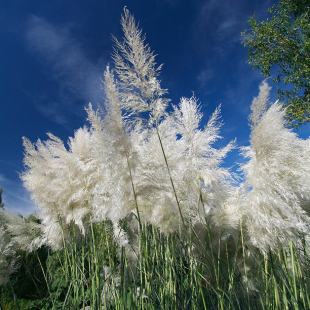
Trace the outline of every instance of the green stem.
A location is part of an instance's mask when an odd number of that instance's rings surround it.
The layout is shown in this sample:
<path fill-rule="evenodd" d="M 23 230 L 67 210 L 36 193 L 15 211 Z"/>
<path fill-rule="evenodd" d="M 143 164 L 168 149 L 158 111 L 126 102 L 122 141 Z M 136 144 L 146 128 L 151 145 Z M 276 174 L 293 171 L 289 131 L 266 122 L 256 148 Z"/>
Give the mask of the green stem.
<path fill-rule="evenodd" d="M 178 207 L 183 224 L 184 228 L 185 227 L 185 223 L 181 209 L 178 198 L 176 192 L 174 184 L 168 163 L 164 149 L 161 138 L 159 132 L 159 131 L 156 120 L 153 117 L 157 134 L 160 144 L 164 158 L 168 172 L 171 183 L 173 190 L 174 194 Z"/>
<path fill-rule="evenodd" d="M 132 174 L 131 169 L 129 162 L 129 158 L 127 152 L 126 154 L 126 158 L 129 171 L 131 183 L 133 191 L 136 207 L 138 220 L 139 222 L 140 229 L 142 229 L 140 217 L 138 207 L 137 198 L 134 186 Z"/>
<path fill-rule="evenodd" d="M 42 298 L 40 291 L 38 288 L 38 287 L 27 266 L 24 261 L 23 259 L 23 264 L 26 270 L 35 286 L 38 293 L 39 293 L 39 297 Z"/>
<path fill-rule="evenodd" d="M 10 279 L 9 280 L 10 287 L 12 291 L 13 297 L 15 304 L 17 310 L 21 310 L 20 309 L 18 302 L 17 297 L 15 293 Z"/>
<path fill-rule="evenodd" d="M 243 255 L 244 263 L 244 267 L 246 283 L 247 298 L 248 300 L 249 309 L 251 309 L 249 297 L 249 291 L 248 280 L 247 276 L 246 263 L 245 258 L 246 260 L 245 253 L 245 248 L 243 236 L 242 226 L 242 222 L 240 219 L 241 235 L 241 240 Z"/>
<path fill-rule="evenodd" d="M 81 309 L 85 310 L 85 288 L 83 282 L 83 275 L 84 277 L 85 278 L 84 271 L 85 270 L 84 265 L 84 261 L 85 257 L 84 250 L 85 237 L 83 237 L 82 240 L 82 269 L 81 274 L 82 290 L 83 308 Z M 85 280 L 86 285 L 87 283 L 86 278 Z"/>
<path fill-rule="evenodd" d="M 93 278 L 92 280 L 93 300 L 95 302 L 94 306 L 96 307 L 100 307 L 101 302 L 100 301 L 99 284 L 99 279 L 98 260 L 96 248 L 94 232 L 92 223 L 91 223 L 92 243 L 93 253 L 92 266 L 92 272 L 94 272 L 95 280 L 95 282 Z M 95 294 L 93 293 L 96 292 Z"/>
<path fill-rule="evenodd" d="M 4 307 L 1 302 L 2 294 L 2 286 L 0 286 L 0 309 L 3 310 L 4 310 Z"/>
<path fill-rule="evenodd" d="M 48 289 L 48 291 L 51 298 L 51 294 L 47 279 L 42 265 L 39 257 L 37 253 L 36 252 L 37 258 L 38 259 L 43 275 Z"/>

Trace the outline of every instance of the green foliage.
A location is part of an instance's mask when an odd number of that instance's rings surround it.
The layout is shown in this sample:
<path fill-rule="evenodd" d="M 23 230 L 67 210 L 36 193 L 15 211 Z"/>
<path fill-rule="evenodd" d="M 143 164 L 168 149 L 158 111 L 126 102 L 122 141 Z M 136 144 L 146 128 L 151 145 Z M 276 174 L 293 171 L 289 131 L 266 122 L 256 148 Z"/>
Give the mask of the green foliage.
<path fill-rule="evenodd" d="M 92 295 L 94 284 L 103 287 L 103 267 L 107 265 L 119 266 L 119 260 L 117 253 L 118 248 L 112 237 L 112 224 L 108 221 L 92 225 L 92 233 L 81 240 L 75 239 L 73 229 L 71 232 L 71 241 L 66 243 L 63 248 L 56 252 L 51 251 L 50 247 L 44 246 L 31 253 L 24 251 L 19 251 L 19 263 L 20 267 L 11 280 L 12 288 L 9 284 L 0 288 L 0 309 L 16 309 L 15 303 L 13 297 L 12 290 L 17 297 L 17 301 L 20 309 L 36 310 L 41 309 L 80 309 L 83 305 L 83 301 L 89 304 L 93 297 Z M 25 221 L 40 222 L 35 215 L 30 215 Z M 100 298 L 101 290 L 97 289 L 98 294 L 97 299 Z M 98 283 L 92 283 L 94 279 L 98 279 Z"/>
<path fill-rule="evenodd" d="M 49 249 L 46 247 L 42 247 L 34 252 L 30 253 L 26 251 L 21 251 L 17 252 L 19 268 L 12 278 L 11 283 L 12 287 L 9 285 L 4 286 L 0 292 L 0 301 L 3 305 L 4 309 L 15 309 L 12 293 L 12 289 L 17 297 L 20 309 L 42 309 L 40 308 L 27 307 L 32 304 L 32 300 L 40 300 L 45 297 L 47 293 L 47 289 L 39 260 L 45 265 L 48 257 L 48 253 Z M 27 220 L 32 221 L 34 216 L 30 215 Z"/>
<path fill-rule="evenodd" d="M 275 5 L 268 9 L 271 14 L 271 18 L 266 21 L 257 21 L 254 15 L 249 21 L 250 27 L 250 32 L 244 31 L 242 34 L 244 37 L 243 45 L 249 48 L 248 55 L 248 63 L 254 68 L 259 68 L 266 78 L 270 76 L 271 68 L 278 68 L 278 74 L 272 81 L 279 83 L 282 81 L 287 85 L 291 85 L 293 90 L 284 90 L 278 87 L 278 98 L 281 100 L 286 100 L 283 105 L 287 106 L 287 119 L 290 126 L 294 128 L 298 128 L 302 125 L 310 121 L 310 21 L 310 0 L 281 0 L 277 6 Z"/>
<path fill-rule="evenodd" d="M 303 238 L 298 244 L 290 243 L 277 253 L 271 252 L 265 256 L 253 251 L 246 243 L 241 230 L 237 244 L 233 244 L 230 236 L 223 234 L 219 244 L 214 242 L 209 225 L 201 226 L 198 231 L 204 230 L 207 238 L 203 240 L 199 239 L 193 226 L 187 235 L 182 232 L 166 236 L 151 224 L 143 225 L 139 229 L 138 258 L 136 262 L 129 262 L 123 248 L 120 259 L 117 255 L 118 247 L 113 241 L 111 222 L 94 224 L 89 236 L 81 240 L 74 239 L 74 231 L 72 231 L 72 240 L 64 245 L 63 249 L 53 252 L 45 246 L 31 254 L 21 253 L 23 265 L 11 280 L 13 289 L 20 309 L 36 310 L 41 309 L 80 309 L 90 306 L 94 309 L 100 309 L 105 303 L 108 309 L 258 309 L 310 309 L 310 296 L 308 288 L 310 284 L 310 258 L 309 247 Z M 0 292 L 0 304 L 3 310 L 16 309 L 11 288 L 5 285 Z M 104 302 L 102 300 L 102 290 L 110 282 Z M 106 278 L 104 266 L 111 267 L 110 279 Z M 248 260 L 252 256 L 250 265 Z M 119 277 L 119 286 L 116 282 Z"/>

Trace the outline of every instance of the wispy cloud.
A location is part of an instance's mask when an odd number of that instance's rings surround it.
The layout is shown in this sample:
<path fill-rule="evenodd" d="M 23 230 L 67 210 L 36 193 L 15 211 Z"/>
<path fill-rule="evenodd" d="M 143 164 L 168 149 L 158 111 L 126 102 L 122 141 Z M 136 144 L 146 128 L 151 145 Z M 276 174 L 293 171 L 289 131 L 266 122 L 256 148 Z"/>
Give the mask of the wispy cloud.
<path fill-rule="evenodd" d="M 251 10 L 249 13 L 249 7 L 246 2 L 224 0 L 220 1 L 216 0 L 209 0 L 202 5 L 195 22 L 193 26 L 193 38 L 198 45 L 202 43 L 206 33 L 211 34 L 213 42 L 225 41 L 225 44 L 213 44 L 213 49 L 217 46 L 221 46 L 226 49 L 220 52 L 226 53 L 230 52 L 227 48 L 230 44 L 234 44 L 234 42 L 242 40 L 242 36 L 240 34 L 244 29 L 248 28 L 248 19 L 255 13 L 258 18 L 265 18 L 268 14 L 267 9 L 271 4 L 271 0 L 267 0 L 259 2 L 255 5 L 251 4 Z M 210 44 L 210 42 L 205 42 L 205 44 Z"/>
<path fill-rule="evenodd" d="M 47 72 L 51 75 L 49 76 L 59 84 L 58 92 L 59 102 L 51 99 L 44 93 L 39 95 L 44 100 L 36 104 L 37 108 L 45 115 L 57 122 L 63 124 L 66 122 L 65 116 L 60 114 L 66 110 L 76 111 L 81 109 L 90 102 L 95 104 L 102 101 L 103 93 L 100 87 L 100 78 L 104 70 L 106 63 L 104 59 L 100 59 L 95 63 L 86 57 L 82 44 L 75 39 L 71 33 L 72 25 L 62 26 L 53 25 L 46 20 L 32 15 L 28 20 L 26 30 L 26 36 L 29 47 L 32 52 L 39 56 L 39 58 L 47 68 Z M 78 101 L 80 106 L 76 106 Z"/>
<path fill-rule="evenodd" d="M 10 211 L 14 213 L 20 213 L 25 216 L 30 214 L 36 210 L 34 202 L 30 199 L 30 195 L 28 191 L 22 186 L 22 181 L 17 180 L 17 181 L 7 178 L 4 174 L 0 174 L 0 186 L 3 190 L 2 197 L 5 209 Z"/>
<path fill-rule="evenodd" d="M 248 20 L 255 13 L 258 20 L 265 20 L 268 16 L 267 8 L 272 5 L 271 0 L 266 0 L 256 4 L 247 5 L 247 1 L 240 1 L 236 2 L 227 0 L 220 1 L 214 0 L 209 0 L 204 3 L 200 9 L 195 22 L 192 27 L 192 34 L 194 42 L 205 54 L 205 63 L 202 67 L 196 78 L 205 95 L 219 91 L 219 84 L 222 89 L 219 95 L 223 104 L 239 114 L 243 119 L 250 111 L 249 107 L 253 97 L 256 93 L 259 85 L 264 78 L 261 74 L 259 70 L 253 71 L 247 64 L 247 49 L 243 47 L 240 41 L 242 40 L 241 32 L 245 29 L 249 27 Z M 210 92 L 208 84 L 212 78 L 212 74 L 217 76 L 218 85 L 214 85 Z M 205 36 L 209 40 L 202 40 Z M 217 62 L 217 66 L 213 65 Z M 212 73 L 209 68 L 212 68 Z"/>
<path fill-rule="evenodd" d="M 200 71 L 199 75 L 197 76 L 197 80 L 200 86 L 200 87 L 204 87 L 207 83 L 214 75 L 213 70 L 210 68 L 206 68 L 208 69 L 202 69 L 204 70 Z"/>
<path fill-rule="evenodd" d="M 212 0 L 205 3 L 202 7 L 196 19 L 196 22 L 194 26 L 196 36 L 197 36 L 196 40 L 201 40 L 207 31 L 210 36 L 211 34 L 213 42 L 226 40 L 225 41 L 226 48 L 229 42 L 233 42 L 240 39 L 240 31 L 236 31 L 236 29 L 241 29 L 246 26 L 248 18 L 241 10 L 237 10 L 233 5 L 231 1 L 225 0 L 221 1 Z M 213 19 L 215 15 L 217 18 Z"/>

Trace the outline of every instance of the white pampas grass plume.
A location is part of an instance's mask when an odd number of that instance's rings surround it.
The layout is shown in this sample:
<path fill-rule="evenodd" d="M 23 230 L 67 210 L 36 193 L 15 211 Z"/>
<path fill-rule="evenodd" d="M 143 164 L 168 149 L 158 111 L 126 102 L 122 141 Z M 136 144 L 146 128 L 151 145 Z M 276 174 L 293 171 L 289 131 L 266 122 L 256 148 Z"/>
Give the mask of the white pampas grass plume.
<path fill-rule="evenodd" d="M 16 250 L 17 250 L 16 244 L 15 244 L 11 242 L 11 238 L 9 234 L 2 225 L 1 227 L 0 225 L 0 286 L 8 283 L 10 275 L 15 272 L 18 268 L 18 263 L 17 265 L 18 258 L 16 254 Z"/>
<path fill-rule="evenodd" d="M 309 202 L 310 184 L 309 174 L 310 170 L 309 141 L 300 139 L 292 130 L 285 127 L 285 110 L 277 101 L 266 111 L 268 96 L 270 89 L 265 80 L 260 87 L 260 95 L 254 99 L 251 107 L 252 111 L 250 118 L 252 131 L 251 135 L 250 146 L 242 148 L 242 155 L 250 160 L 241 166 L 246 179 L 244 186 L 246 191 L 241 201 L 242 222 L 246 230 L 250 243 L 265 253 L 270 248 L 274 250 L 291 238 L 295 240 L 299 234 L 305 235 L 309 233 L 309 216 L 303 208 L 300 197 Z"/>
<path fill-rule="evenodd" d="M 182 170 L 178 171 L 179 175 L 178 181 L 182 177 L 184 181 L 182 185 L 183 189 L 181 192 L 183 200 L 187 202 L 187 207 L 191 209 L 193 223 L 203 221 L 205 216 L 213 216 L 214 221 L 220 221 L 216 218 L 218 213 L 222 214 L 223 203 L 234 180 L 233 176 L 227 168 L 220 167 L 223 160 L 227 155 L 228 152 L 235 148 L 235 141 L 231 141 L 227 146 L 221 149 L 212 148 L 212 144 L 222 137 L 218 134 L 223 123 L 220 120 L 220 105 L 215 111 L 202 131 L 199 127 L 202 116 L 197 100 L 194 96 L 189 99 L 183 97 L 178 107 L 174 107 L 174 115 L 178 132 L 181 137 L 178 150 L 183 152 L 182 165 Z"/>
<path fill-rule="evenodd" d="M 27 169 L 21 174 L 21 178 L 24 182 L 24 186 L 30 191 L 33 199 L 41 211 L 40 216 L 45 227 L 45 232 L 58 230 L 58 234 L 49 235 L 49 240 L 58 244 L 61 242 L 61 231 L 58 223 L 60 218 L 63 225 L 69 225 L 71 222 L 78 227 L 80 231 L 83 235 L 88 227 L 88 221 L 92 196 L 92 190 L 96 185 L 100 177 L 97 164 L 93 155 L 93 146 L 91 134 L 86 127 L 75 132 L 74 138 L 69 138 L 69 152 L 65 147 L 62 141 L 51 134 L 49 134 L 50 139 L 43 143 L 39 140 L 34 146 L 29 140 L 24 138 L 25 155 L 24 159 L 24 163 Z"/>
<path fill-rule="evenodd" d="M 42 235 L 42 231 L 44 228 L 44 226 L 38 223 L 32 221 L 28 221 L 20 215 L 15 214 L 7 210 L 0 210 L 0 223 L 7 233 L 10 235 L 11 243 L 16 245 L 20 250 L 24 250 L 30 252 L 34 251 L 40 247 L 45 243 L 45 239 Z"/>
<path fill-rule="evenodd" d="M 167 89 L 162 89 L 157 78 L 160 72 L 162 66 L 156 67 L 155 56 L 148 46 L 144 44 L 145 38 L 136 24 L 133 16 L 125 8 L 121 21 L 122 28 L 124 33 L 123 43 L 114 38 L 115 44 L 113 59 L 115 64 L 116 72 L 121 83 L 120 84 L 123 94 L 121 103 L 124 108 L 135 113 L 150 112 L 155 121 L 158 121 L 163 115 L 169 100 L 162 98 L 163 95 L 167 93 Z"/>
<path fill-rule="evenodd" d="M 31 252 L 42 246 L 45 242 L 45 240 L 42 236 L 42 230 L 44 226 L 35 222 L 27 221 L 21 216 L 0 208 L 0 286 L 8 283 L 10 275 L 16 271 L 19 268 L 17 251 L 24 251 Z"/>

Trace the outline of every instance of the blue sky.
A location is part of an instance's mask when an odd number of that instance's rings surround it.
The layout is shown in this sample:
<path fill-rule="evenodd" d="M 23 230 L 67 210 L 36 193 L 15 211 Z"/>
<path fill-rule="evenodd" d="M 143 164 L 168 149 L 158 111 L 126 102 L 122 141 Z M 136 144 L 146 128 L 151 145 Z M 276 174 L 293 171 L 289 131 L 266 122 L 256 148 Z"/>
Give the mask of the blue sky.
<path fill-rule="evenodd" d="M 264 20 L 269 17 L 268 8 L 279 1 L 265 0 L 175 0 L 96 0 L 84 1 L 76 0 L 30 1 L 11 0 L 0 3 L 0 62 L 1 116 L 0 127 L 0 185 L 3 189 L 3 199 L 6 209 L 27 215 L 35 210 L 35 206 L 19 178 L 18 172 L 24 171 L 22 137 L 25 136 L 33 142 L 48 139 L 46 133 L 50 132 L 66 141 L 73 135 L 75 130 L 87 124 L 84 108 L 90 101 L 94 106 L 103 102 L 104 94 L 100 87 L 100 80 L 107 64 L 112 64 L 110 56 L 112 52 L 112 34 L 121 40 L 122 34 L 119 21 L 125 5 L 133 13 L 146 35 L 146 41 L 157 56 L 157 64 L 164 64 L 161 75 L 162 87 L 167 88 L 173 104 L 177 104 L 181 97 L 191 97 L 193 91 L 201 104 L 205 124 L 218 105 L 222 103 L 222 119 L 224 123 L 221 133 L 223 138 L 215 145 L 220 148 L 236 137 L 238 146 L 248 145 L 250 130 L 247 119 L 253 97 L 258 95 L 258 87 L 264 78 L 258 70 L 253 71 L 247 64 L 247 49 L 243 47 L 241 33 L 244 29 L 249 28 L 247 21 L 255 12 L 257 20 Z M 231 166 L 243 160 L 236 150 L 228 156 L 224 166 Z M 298 132 L 304 139 L 309 136 L 309 126 Z M 276 100 L 276 85 L 272 85 L 271 101 Z"/>

